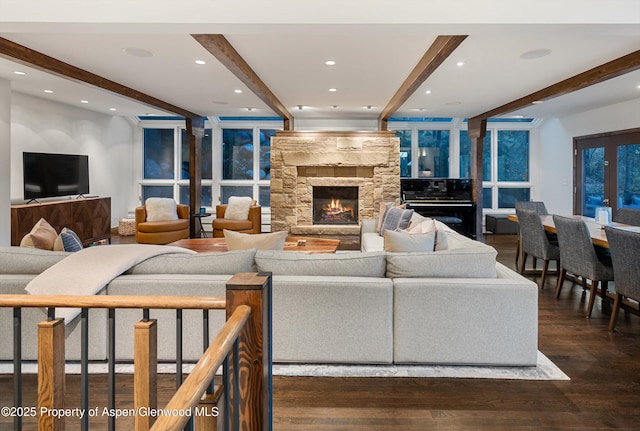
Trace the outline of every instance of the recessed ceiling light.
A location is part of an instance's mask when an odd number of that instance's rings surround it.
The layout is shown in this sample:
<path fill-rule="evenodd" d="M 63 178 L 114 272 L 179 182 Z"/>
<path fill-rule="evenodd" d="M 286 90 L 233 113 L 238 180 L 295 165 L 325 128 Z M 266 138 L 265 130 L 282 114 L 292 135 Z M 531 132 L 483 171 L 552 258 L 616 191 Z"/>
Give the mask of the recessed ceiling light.
<path fill-rule="evenodd" d="M 304 106 L 302 105 L 297 105 L 297 109 L 299 110 L 303 110 Z"/>
<path fill-rule="evenodd" d="M 535 59 L 547 56 L 551 53 L 550 49 L 543 48 L 545 49 L 536 49 L 525 52 L 520 55 L 521 60 L 522 59 Z"/>
<path fill-rule="evenodd" d="M 242 93 L 243 91 L 240 89 L 235 89 L 234 92 L 238 94 Z"/>
<path fill-rule="evenodd" d="M 110 111 L 117 111 L 117 109 L 115 108 L 109 108 Z"/>
<path fill-rule="evenodd" d="M 144 58 L 149 58 L 153 56 L 153 53 L 147 50 L 133 47 L 123 48 L 123 52 L 127 54 L 135 57 Z"/>
<path fill-rule="evenodd" d="M 252 107 L 247 107 L 246 110 L 250 112 L 253 111 L 254 108 Z"/>
<path fill-rule="evenodd" d="M 425 94 L 431 94 L 432 93 L 431 90 L 427 90 L 426 89 Z"/>
<path fill-rule="evenodd" d="M 327 60 L 326 62 L 325 60 L 325 65 L 332 66 L 336 64 L 336 61 L 332 60 Z"/>
<path fill-rule="evenodd" d="M 199 65 L 205 65 L 206 63 L 206 61 L 202 60 L 195 60 L 195 63 Z"/>
<path fill-rule="evenodd" d="M 460 66 L 458 67 L 465 65 L 465 62 L 463 61 L 458 61 L 456 64 L 456 66 Z"/>
<path fill-rule="evenodd" d="M 213 104 L 220 105 L 226 105 L 229 103 L 225 101 L 212 101 Z"/>
<path fill-rule="evenodd" d="M 640 89 L 640 85 L 638 85 L 637 88 Z"/>
<path fill-rule="evenodd" d="M 14 71 L 14 74 L 22 76 L 27 74 L 25 73 L 27 72 L 20 71 Z"/>
<path fill-rule="evenodd" d="M 524 116 L 522 115 L 514 115 L 510 118 L 519 119 L 524 118 Z"/>
<path fill-rule="evenodd" d="M 90 103 L 86 100 L 81 100 L 80 102 L 83 104 L 87 104 Z"/>
<path fill-rule="evenodd" d="M 327 91 L 331 92 L 335 92 L 338 90 L 335 88 L 329 88 L 329 90 Z"/>
<path fill-rule="evenodd" d="M 533 104 L 541 104 L 545 102 L 541 100 L 540 100 L 536 100 L 531 103 Z"/>
<path fill-rule="evenodd" d="M 337 109 L 338 107 L 338 105 L 332 105 L 333 110 L 334 109 Z"/>
<path fill-rule="evenodd" d="M 54 93 L 53 92 L 53 90 L 46 89 L 42 91 L 45 93 L 50 94 Z"/>
<path fill-rule="evenodd" d="M 370 110 L 374 107 L 371 105 L 367 105 L 363 108 Z"/>
<path fill-rule="evenodd" d="M 453 106 L 460 105 L 463 103 L 459 101 L 449 101 L 451 102 L 446 102 L 445 105 L 449 106 Z"/>

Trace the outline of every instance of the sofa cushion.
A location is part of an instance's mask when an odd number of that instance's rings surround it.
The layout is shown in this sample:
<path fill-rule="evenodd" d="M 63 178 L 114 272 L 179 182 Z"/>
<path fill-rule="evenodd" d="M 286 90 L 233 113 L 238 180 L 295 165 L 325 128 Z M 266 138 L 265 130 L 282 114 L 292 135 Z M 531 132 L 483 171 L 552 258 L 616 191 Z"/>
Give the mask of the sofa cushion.
<path fill-rule="evenodd" d="M 143 274 L 198 274 L 221 275 L 230 275 L 240 272 L 250 272 L 254 271 L 254 257 L 257 251 L 253 249 L 251 250 L 189 254 L 187 255 L 178 253 L 156 256 L 148 259 L 134 266 L 127 271 L 126 274 L 136 275 Z"/>
<path fill-rule="evenodd" d="M 165 221 L 160 221 L 152 222 L 148 221 L 140 223 L 136 226 L 139 232 L 148 233 L 161 233 L 179 231 L 184 230 L 189 228 L 189 219 L 175 219 L 177 220 Z"/>
<path fill-rule="evenodd" d="M 177 205 L 174 199 L 170 198 L 159 198 L 155 197 L 153 198 L 148 198 L 145 202 L 147 216 L 146 220 L 151 222 L 176 220 L 178 219 L 177 210 Z"/>
<path fill-rule="evenodd" d="M 255 261 L 258 271 L 268 271 L 276 275 L 338 276 L 369 277 L 385 277 L 385 254 L 381 252 L 364 253 L 356 252 L 348 252 L 333 254 L 326 253 L 316 254 L 310 254 L 294 252 L 257 250 Z"/>
<path fill-rule="evenodd" d="M 491 247 L 478 247 L 462 248 L 435 252 L 393 253 L 387 253 L 387 269 L 386 276 L 390 278 L 414 278 L 418 277 L 435 278 L 496 278 L 496 261 L 497 251 Z"/>
<path fill-rule="evenodd" d="M 65 227 L 58 236 L 55 240 L 53 250 L 56 251 L 62 251 L 75 252 L 83 249 L 82 242 L 76 233 L 72 230 Z"/>
<path fill-rule="evenodd" d="M 283 250 L 287 234 L 286 231 L 258 234 L 252 234 L 237 232 L 225 229 L 223 232 L 227 247 L 229 251 L 238 250 L 256 249 L 261 250 Z"/>
<path fill-rule="evenodd" d="M 65 252 L 51 251 L 32 248 L 12 247 L 0 247 L 0 266 L 3 274 L 39 274 L 71 253 Z"/>
<path fill-rule="evenodd" d="M 53 250 L 55 241 L 58 235 L 55 229 L 42 217 L 34 226 L 30 232 L 22 238 L 20 245 L 21 247 L 32 248 L 36 248 L 46 250 Z"/>
<path fill-rule="evenodd" d="M 395 230 L 399 229 L 402 230 L 407 228 L 409 224 L 412 215 L 414 211 L 405 209 L 395 208 L 389 208 L 385 213 L 379 233 L 382 237 L 385 230 Z"/>
<path fill-rule="evenodd" d="M 411 233 L 407 231 L 396 231 L 384 230 L 384 250 L 388 252 L 425 252 L 434 251 L 434 246 L 436 235 L 436 231 L 425 233 Z"/>
<path fill-rule="evenodd" d="M 421 234 L 433 233 L 435 237 L 435 243 L 434 250 L 444 250 L 448 249 L 448 245 L 447 236 L 444 229 L 441 227 L 442 223 L 438 224 L 437 221 L 431 218 L 425 218 L 421 221 L 417 223 L 413 222 L 414 218 L 412 216 L 412 221 L 406 231 L 413 234 L 416 233 L 423 233 Z"/>

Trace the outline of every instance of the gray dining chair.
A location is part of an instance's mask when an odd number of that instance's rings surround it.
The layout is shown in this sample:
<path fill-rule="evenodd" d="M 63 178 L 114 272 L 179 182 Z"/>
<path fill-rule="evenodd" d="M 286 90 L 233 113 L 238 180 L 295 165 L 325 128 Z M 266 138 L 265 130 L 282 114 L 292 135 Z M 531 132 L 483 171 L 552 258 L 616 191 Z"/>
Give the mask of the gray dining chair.
<path fill-rule="evenodd" d="M 640 226 L 640 210 L 631 208 L 621 208 L 617 210 L 613 219 L 614 222 L 626 224 L 636 226 Z"/>
<path fill-rule="evenodd" d="M 552 242 L 549 238 L 545 230 L 539 215 L 534 210 L 522 209 L 516 209 L 520 231 L 520 236 L 522 243 L 522 260 L 520 270 L 520 274 L 524 274 L 526 262 L 529 255 L 534 258 L 534 268 L 535 266 L 535 258 L 543 259 L 543 264 L 542 277 L 540 286 L 543 290 L 550 260 L 560 261 L 560 251 L 557 242 Z"/>
<path fill-rule="evenodd" d="M 582 278 L 584 289 L 588 285 L 587 280 L 591 281 L 590 295 L 586 315 L 587 319 L 591 317 L 592 311 L 599 285 L 601 284 L 601 292 L 604 299 L 609 281 L 614 281 L 614 273 L 610 257 L 597 253 L 584 220 L 553 215 L 554 224 L 556 228 L 560 251 L 560 271 L 555 297 L 559 298 L 567 272 Z"/>
<path fill-rule="evenodd" d="M 615 298 L 609 324 L 609 330 L 614 331 L 619 309 L 623 298 L 629 298 L 636 301 L 640 301 L 640 233 L 625 230 L 610 226 L 605 226 L 605 231 L 611 255 L 615 277 Z"/>
<path fill-rule="evenodd" d="M 539 215 L 549 215 L 548 211 L 543 201 L 515 201 L 515 208 L 516 212 L 523 209 L 529 210 L 533 210 Z M 521 236 L 518 230 L 517 241 L 517 251 L 515 261 L 517 267 L 522 254 L 521 241 Z M 533 266 L 536 267 L 536 259 L 534 256 Z"/>

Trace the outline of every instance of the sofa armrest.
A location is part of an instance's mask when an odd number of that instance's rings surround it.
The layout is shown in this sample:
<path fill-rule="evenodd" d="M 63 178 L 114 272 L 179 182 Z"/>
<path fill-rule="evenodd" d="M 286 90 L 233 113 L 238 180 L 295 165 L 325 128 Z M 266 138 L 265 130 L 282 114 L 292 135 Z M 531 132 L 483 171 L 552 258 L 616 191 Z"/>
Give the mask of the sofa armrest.
<path fill-rule="evenodd" d="M 377 219 L 365 219 L 361 221 L 360 230 L 360 234 L 367 233 L 375 233 L 376 231 L 377 223 Z"/>
<path fill-rule="evenodd" d="M 189 207 L 188 205 L 178 204 L 177 206 L 177 210 L 178 218 L 181 219 L 189 219 Z"/>

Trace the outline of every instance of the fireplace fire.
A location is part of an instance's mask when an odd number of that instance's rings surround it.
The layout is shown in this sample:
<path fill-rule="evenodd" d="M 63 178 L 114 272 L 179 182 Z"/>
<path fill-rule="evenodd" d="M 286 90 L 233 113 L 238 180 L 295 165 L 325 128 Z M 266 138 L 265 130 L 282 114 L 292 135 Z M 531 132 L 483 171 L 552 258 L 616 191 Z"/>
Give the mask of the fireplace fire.
<path fill-rule="evenodd" d="M 358 187 L 324 186 L 313 187 L 313 224 L 358 224 Z"/>

